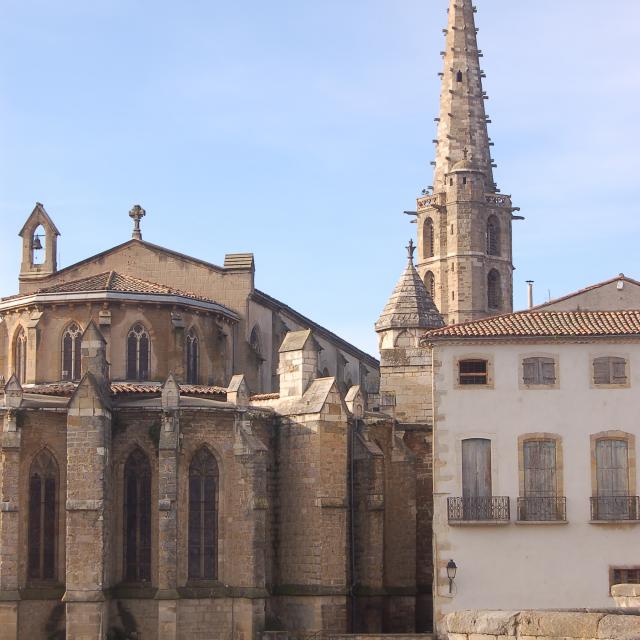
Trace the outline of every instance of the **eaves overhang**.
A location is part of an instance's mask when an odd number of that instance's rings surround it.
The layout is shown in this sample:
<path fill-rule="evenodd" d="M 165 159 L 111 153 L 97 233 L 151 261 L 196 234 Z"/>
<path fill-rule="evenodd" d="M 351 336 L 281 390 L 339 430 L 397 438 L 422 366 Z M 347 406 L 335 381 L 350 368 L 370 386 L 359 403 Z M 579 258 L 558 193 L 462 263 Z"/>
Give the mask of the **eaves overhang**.
<path fill-rule="evenodd" d="M 177 305 L 221 315 L 232 322 L 238 322 L 240 318 L 237 314 L 221 304 L 209 302 L 175 294 L 156 294 L 128 292 L 120 292 L 102 291 L 100 292 L 34 293 L 4 301 L 0 301 L 0 314 L 9 311 L 23 307 L 52 304 L 86 303 L 91 302 L 124 302 L 148 304 L 160 304 Z"/>

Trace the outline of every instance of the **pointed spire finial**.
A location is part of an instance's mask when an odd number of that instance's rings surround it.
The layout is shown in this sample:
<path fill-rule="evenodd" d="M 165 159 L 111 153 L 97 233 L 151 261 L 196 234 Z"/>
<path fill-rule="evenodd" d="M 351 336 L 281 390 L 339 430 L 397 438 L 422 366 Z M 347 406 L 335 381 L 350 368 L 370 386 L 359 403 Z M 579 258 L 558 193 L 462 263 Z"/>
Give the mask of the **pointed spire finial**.
<path fill-rule="evenodd" d="M 415 247 L 414 243 L 412 239 L 410 239 L 409 242 L 408 246 L 406 248 L 408 252 L 408 257 L 410 262 L 413 262 Z"/>
<path fill-rule="evenodd" d="M 140 223 L 141 218 L 146 215 L 146 211 L 138 204 L 137 204 L 130 210 L 129 215 L 134 221 L 134 228 L 132 234 L 132 238 L 142 240 L 142 236 L 141 232 Z"/>

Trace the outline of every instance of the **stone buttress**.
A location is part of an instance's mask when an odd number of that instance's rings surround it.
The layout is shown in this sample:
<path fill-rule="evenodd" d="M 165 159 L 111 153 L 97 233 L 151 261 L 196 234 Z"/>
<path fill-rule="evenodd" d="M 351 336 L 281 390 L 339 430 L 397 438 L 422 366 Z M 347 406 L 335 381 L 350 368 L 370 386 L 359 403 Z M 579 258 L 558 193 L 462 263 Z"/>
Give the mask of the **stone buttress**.
<path fill-rule="evenodd" d="M 105 637 L 108 627 L 108 606 L 104 591 L 111 586 L 110 555 L 112 542 L 110 462 L 111 446 L 111 403 L 105 340 L 95 324 L 91 321 L 82 337 L 82 367 L 84 374 L 69 403 L 67 413 L 66 568 L 66 590 L 63 600 L 66 605 L 66 636 L 75 640 L 98 640 Z"/>

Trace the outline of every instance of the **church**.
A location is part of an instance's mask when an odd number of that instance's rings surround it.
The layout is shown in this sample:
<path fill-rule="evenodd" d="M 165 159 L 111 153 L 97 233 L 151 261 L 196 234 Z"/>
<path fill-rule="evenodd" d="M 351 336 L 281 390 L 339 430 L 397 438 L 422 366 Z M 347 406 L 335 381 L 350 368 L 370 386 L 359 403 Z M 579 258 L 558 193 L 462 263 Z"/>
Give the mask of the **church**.
<path fill-rule="evenodd" d="M 56 259 L 60 233 L 51 214 L 38 202 L 21 229 L 22 257 L 17 294 L 0 298 L 0 634 L 3 640 L 106 640 L 250 640 L 263 637 L 303 638 L 355 634 L 444 634 L 447 614 L 463 608 L 526 607 L 524 593 L 496 584 L 484 591 L 486 566 L 502 548 L 508 550 L 507 565 L 522 571 L 516 550 L 523 540 L 556 544 L 566 499 L 558 465 L 533 477 L 525 456 L 560 450 L 562 438 L 532 424 L 517 434 L 509 425 L 527 393 L 532 400 L 532 423 L 570 374 L 574 346 L 591 354 L 582 364 L 587 388 L 591 367 L 599 400 L 592 407 L 592 422 L 611 391 L 631 415 L 635 346 L 640 330 L 627 316 L 624 327 L 610 319 L 607 332 L 576 313 L 627 313 L 640 307 L 640 284 L 622 276 L 541 309 L 513 314 L 512 223 L 524 219 L 496 183 L 472 0 L 450 0 L 432 186 L 416 200 L 417 245 L 409 241 L 407 264 L 374 327 L 379 339 L 379 361 L 255 286 L 254 254 L 228 254 L 221 267 L 143 240 L 145 210 L 137 204 L 131 209 L 132 235 L 126 242 L 61 269 Z M 589 425 L 584 435 L 592 450 L 595 538 L 622 526 L 618 580 L 634 579 L 628 532 L 638 518 L 635 477 L 635 426 Z M 531 334 L 533 314 L 574 314 L 562 325 L 568 346 L 556 346 L 557 328 Z M 627 454 L 627 485 L 599 479 L 598 463 Z M 510 527 L 512 498 L 524 509 L 519 520 L 539 527 Z M 491 424 L 496 395 L 509 411 L 500 424 Z M 555 395 L 559 413 L 582 395 Z M 572 500 L 590 501 L 568 481 Z M 604 337 L 617 346 L 591 348 Z M 599 575 L 603 565 L 594 563 L 588 575 Z M 485 549 L 481 562 L 472 549 Z"/>

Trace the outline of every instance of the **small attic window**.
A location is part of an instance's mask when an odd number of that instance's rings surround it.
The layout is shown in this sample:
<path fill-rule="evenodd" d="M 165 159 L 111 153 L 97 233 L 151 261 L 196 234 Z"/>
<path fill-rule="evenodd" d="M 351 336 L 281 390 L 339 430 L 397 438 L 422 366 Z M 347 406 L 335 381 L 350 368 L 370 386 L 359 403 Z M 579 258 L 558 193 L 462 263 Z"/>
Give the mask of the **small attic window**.
<path fill-rule="evenodd" d="M 467 183 L 467 178 L 465 177 L 463 177 L 463 185 L 466 185 Z"/>
<path fill-rule="evenodd" d="M 456 81 L 459 83 L 463 82 L 463 76 L 462 71 L 458 71 L 456 75 Z"/>

